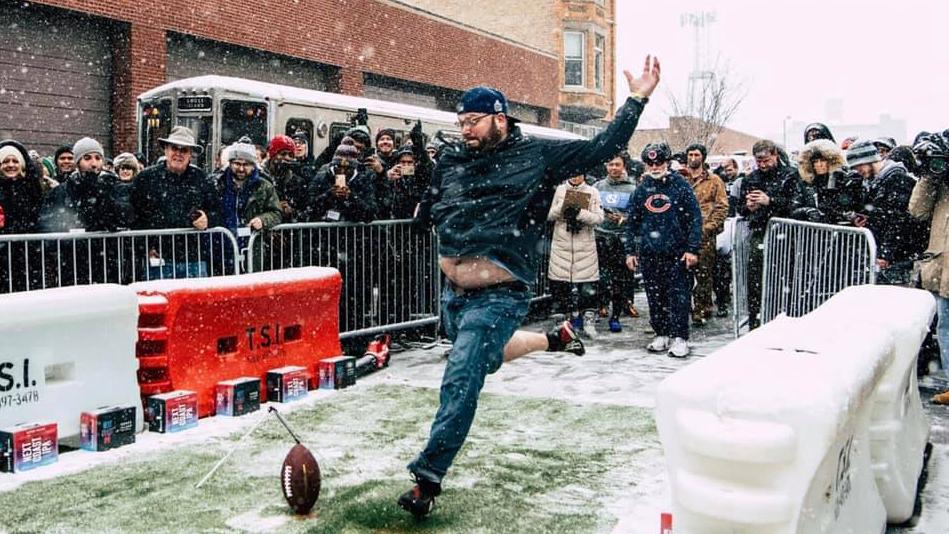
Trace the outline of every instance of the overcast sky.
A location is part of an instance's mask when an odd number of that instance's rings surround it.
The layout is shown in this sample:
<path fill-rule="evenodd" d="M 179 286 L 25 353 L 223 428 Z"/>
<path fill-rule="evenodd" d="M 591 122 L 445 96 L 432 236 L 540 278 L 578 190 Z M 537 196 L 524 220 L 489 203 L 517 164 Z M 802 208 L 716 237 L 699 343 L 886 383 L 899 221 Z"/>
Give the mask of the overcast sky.
<path fill-rule="evenodd" d="M 906 0 L 885 2 L 878 0 L 705 0 L 667 0 L 659 1 L 617 0 L 617 70 L 628 68 L 639 75 L 645 54 L 653 53 L 662 59 L 663 80 L 643 119 L 642 127 L 665 128 L 670 107 L 667 96 L 671 90 L 685 100 L 687 78 L 693 64 L 693 29 L 680 26 L 681 13 L 715 11 L 717 21 L 711 25 L 711 56 L 730 66 L 730 73 L 742 80 L 748 93 L 729 126 L 759 136 L 780 136 L 785 116 L 793 117 L 789 122 L 822 122 L 826 119 L 825 106 L 827 99 L 843 99 L 843 118 L 846 123 L 876 123 L 883 113 L 906 120 L 909 137 L 921 130 L 943 130 L 949 126 L 949 0 Z M 629 94 L 624 76 L 617 75 L 617 95 L 621 102 Z M 788 132 L 791 138 L 801 137 L 802 131 Z"/>

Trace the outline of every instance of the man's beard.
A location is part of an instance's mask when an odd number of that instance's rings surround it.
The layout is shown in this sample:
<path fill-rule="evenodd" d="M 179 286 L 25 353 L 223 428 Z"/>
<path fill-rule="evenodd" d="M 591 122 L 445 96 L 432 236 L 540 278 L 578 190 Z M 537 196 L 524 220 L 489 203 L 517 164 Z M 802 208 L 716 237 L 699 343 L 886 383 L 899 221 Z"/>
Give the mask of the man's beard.
<path fill-rule="evenodd" d="M 699 161 L 695 162 L 689 162 L 688 167 L 693 170 L 697 170 L 701 168 L 703 164 L 703 162 Z"/>
<path fill-rule="evenodd" d="M 479 138 L 477 146 L 473 147 L 469 146 L 469 150 L 482 151 L 487 151 L 495 147 L 503 140 L 503 136 L 501 130 L 498 128 L 496 123 L 492 120 L 489 131 L 484 138 Z"/>

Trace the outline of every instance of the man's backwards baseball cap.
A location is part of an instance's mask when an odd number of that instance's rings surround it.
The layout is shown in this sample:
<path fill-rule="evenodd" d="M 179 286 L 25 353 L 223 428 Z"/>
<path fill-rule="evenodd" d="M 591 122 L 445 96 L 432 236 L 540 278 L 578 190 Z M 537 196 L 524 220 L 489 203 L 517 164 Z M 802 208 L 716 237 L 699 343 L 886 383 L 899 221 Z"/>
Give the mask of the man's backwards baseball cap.
<path fill-rule="evenodd" d="M 508 103 L 504 94 L 500 91 L 496 89 L 484 86 L 479 86 L 468 90 L 463 94 L 456 107 L 456 112 L 459 114 L 468 113 L 505 114 L 509 120 L 516 122 L 520 120 L 514 117 L 509 114 Z"/>

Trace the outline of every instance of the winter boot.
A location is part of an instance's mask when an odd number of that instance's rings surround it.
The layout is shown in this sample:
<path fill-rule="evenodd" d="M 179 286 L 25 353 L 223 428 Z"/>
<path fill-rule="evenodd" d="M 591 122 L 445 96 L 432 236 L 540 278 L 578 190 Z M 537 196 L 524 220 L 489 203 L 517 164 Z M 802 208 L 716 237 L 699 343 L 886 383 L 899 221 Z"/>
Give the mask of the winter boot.
<path fill-rule="evenodd" d="M 583 317 L 583 332 L 588 338 L 592 339 L 596 339 L 598 335 L 595 328 L 596 316 L 594 310 L 585 310 Z"/>
<path fill-rule="evenodd" d="M 677 358 L 686 358 L 690 353 L 690 349 L 685 339 L 677 337 L 672 340 L 668 355 Z"/>
<path fill-rule="evenodd" d="M 618 318 L 614 317 L 609 320 L 609 328 L 610 332 L 617 333 L 622 331 L 622 326 Z"/>
<path fill-rule="evenodd" d="M 625 310 L 628 315 L 632 318 L 637 318 L 641 316 L 638 310 L 634 305 L 632 300 L 628 300 L 626 303 Z"/>
<path fill-rule="evenodd" d="M 548 341 L 548 350 L 552 352 L 569 352 L 581 357 L 585 352 L 584 345 L 569 321 L 565 321 L 546 334 Z"/>
<path fill-rule="evenodd" d="M 666 336 L 657 335 L 651 343 L 647 346 L 647 350 L 651 352 L 664 352 L 669 349 L 670 339 Z"/>
<path fill-rule="evenodd" d="M 442 486 L 438 483 L 429 481 L 415 474 L 416 485 L 401 495 L 398 500 L 399 506 L 409 512 L 418 520 L 422 519 L 433 510 L 436 496 L 440 495 Z"/>

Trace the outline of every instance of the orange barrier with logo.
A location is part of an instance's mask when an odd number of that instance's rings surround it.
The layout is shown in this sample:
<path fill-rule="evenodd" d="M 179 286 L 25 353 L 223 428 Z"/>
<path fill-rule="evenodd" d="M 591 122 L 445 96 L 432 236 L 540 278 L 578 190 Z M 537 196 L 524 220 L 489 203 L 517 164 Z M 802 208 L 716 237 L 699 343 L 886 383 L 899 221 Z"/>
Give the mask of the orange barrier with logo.
<path fill-rule="evenodd" d="M 341 276 L 336 269 L 322 267 L 303 268 L 215 278 L 171 280 L 145 282 L 131 285 L 139 297 L 139 324 L 136 352 L 139 362 L 138 379 L 142 397 L 183 389 L 197 392 L 199 416 L 205 417 L 214 413 L 215 387 L 218 382 L 245 376 L 261 377 L 261 399 L 266 400 L 265 376 L 268 370 L 291 365 L 300 365 L 312 369 L 318 360 L 340 355 L 339 326 L 339 307 Z"/>

